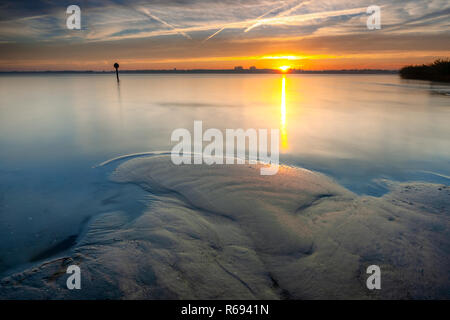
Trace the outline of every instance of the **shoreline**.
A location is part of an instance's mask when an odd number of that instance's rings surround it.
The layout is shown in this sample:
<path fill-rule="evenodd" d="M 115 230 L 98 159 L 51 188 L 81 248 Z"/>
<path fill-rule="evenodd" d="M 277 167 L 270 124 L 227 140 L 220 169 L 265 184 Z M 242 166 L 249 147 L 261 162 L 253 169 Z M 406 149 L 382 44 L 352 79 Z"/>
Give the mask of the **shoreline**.
<path fill-rule="evenodd" d="M 116 298 L 165 299 L 258 298 L 283 299 L 286 291 L 294 300 L 302 297 L 308 299 L 329 298 L 388 299 L 405 298 L 406 293 L 415 298 L 434 296 L 444 298 L 448 282 L 440 283 L 435 282 L 447 271 L 448 259 L 442 260 L 442 252 L 446 246 L 446 230 L 448 226 L 445 210 L 448 200 L 448 187 L 436 184 L 420 183 L 391 183 L 389 193 L 379 198 L 356 195 L 323 174 L 300 168 L 284 168 L 279 176 L 265 177 L 258 176 L 257 166 L 173 166 L 167 156 L 135 158 L 119 164 L 109 177 L 112 182 L 132 185 L 151 195 L 144 204 L 144 211 L 131 218 L 128 210 L 109 210 L 93 219 L 84 235 L 70 252 L 65 255 L 46 259 L 38 266 L 15 273 L 1 279 L 0 297 L 7 299 L 24 296 L 34 299 L 48 298 L 63 299 L 68 297 L 80 299 Z M 379 264 L 384 272 L 383 285 L 390 290 L 371 295 L 360 282 L 366 266 L 374 263 Z M 71 263 L 79 264 L 84 275 L 83 291 L 70 293 L 64 290 L 64 268 Z M 417 250 L 417 243 L 422 243 L 428 250 Z M 239 191 L 232 191 L 229 186 L 240 185 Z M 14 288 L 18 280 L 22 284 L 19 291 Z M 114 282 L 109 281 L 111 275 L 115 276 Z"/>
<path fill-rule="evenodd" d="M 242 70 L 224 69 L 195 69 L 193 70 L 121 70 L 118 74 L 357 74 L 398 74 L 399 70 L 360 69 L 350 70 L 295 70 L 293 69 L 283 73 L 281 70 L 273 69 L 260 69 L 252 70 L 246 69 Z M 68 70 L 62 71 L 0 71 L 0 75 L 9 74 L 27 74 L 25 75 L 34 74 L 114 74 L 116 71 L 94 71 L 86 70 L 84 71 Z"/>

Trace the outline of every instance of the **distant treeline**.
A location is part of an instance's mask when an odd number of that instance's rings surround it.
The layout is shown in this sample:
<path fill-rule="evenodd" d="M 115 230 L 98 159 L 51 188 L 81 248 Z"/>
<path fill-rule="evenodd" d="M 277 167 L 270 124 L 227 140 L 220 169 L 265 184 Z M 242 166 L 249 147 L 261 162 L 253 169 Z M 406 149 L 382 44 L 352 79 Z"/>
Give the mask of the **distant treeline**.
<path fill-rule="evenodd" d="M 241 69 L 237 70 L 233 69 L 168 69 L 166 70 L 119 70 L 119 74 L 209 74 L 277 74 L 283 73 L 298 74 L 395 74 L 399 72 L 396 70 L 365 69 L 334 70 L 307 70 L 291 69 L 285 72 L 278 69 Z M 106 74 L 113 73 L 116 71 L 77 71 L 67 70 L 65 71 L 0 71 L 0 74 Z"/>
<path fill-rule="evenodd" d="M 429 80 L 434 81 L 441 81 L 450 82 L 450 59 L 439 59 L 434 62 L 430 64 L 426 65 L 408 66 L 402 68 L 399 72 L 402 78 L 409 79 Z"/>

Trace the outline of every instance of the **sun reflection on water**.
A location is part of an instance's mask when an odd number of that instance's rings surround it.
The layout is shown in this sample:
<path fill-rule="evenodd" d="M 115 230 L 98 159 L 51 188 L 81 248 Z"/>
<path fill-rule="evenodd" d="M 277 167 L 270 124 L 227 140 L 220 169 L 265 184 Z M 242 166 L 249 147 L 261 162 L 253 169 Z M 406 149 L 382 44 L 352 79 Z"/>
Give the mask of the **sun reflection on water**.
<path fill-rule="evenodd" d="M 286 92 L 285 87 L 286 81 L 286 77 L 287 76 L 283 75 L 282 80 L 281 101 L 281 129 L 280 127 L 281 135 L 281 150 L 285 152 L 288 148 L 287 130 L 286 117 Z"/>

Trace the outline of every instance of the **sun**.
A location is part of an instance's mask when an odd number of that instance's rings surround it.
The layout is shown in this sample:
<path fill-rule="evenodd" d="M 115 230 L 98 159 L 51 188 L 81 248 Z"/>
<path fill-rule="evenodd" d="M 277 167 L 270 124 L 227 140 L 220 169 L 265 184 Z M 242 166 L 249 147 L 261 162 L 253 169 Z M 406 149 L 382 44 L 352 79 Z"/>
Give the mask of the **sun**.
<path fill-rule="evenodd" d="M 278 68 L 283 72 L 286 72 L 290 69 L 292 68 L 289 66 L 282 66 Z"/>

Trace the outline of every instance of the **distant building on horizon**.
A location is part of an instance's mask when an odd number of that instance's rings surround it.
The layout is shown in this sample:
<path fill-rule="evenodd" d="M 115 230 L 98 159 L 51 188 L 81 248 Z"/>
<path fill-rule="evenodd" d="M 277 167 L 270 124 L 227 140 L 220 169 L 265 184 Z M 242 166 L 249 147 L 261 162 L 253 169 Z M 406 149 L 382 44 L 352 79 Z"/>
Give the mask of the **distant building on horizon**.
<path fill-rule="evenodd" d="M 242 71 L 245 69 L 241 66 L 235 66 L 234 69 L 236 71 Z"/>
<path fill-rule="evenodd" d="M 252 71 L 256 71 L 257 68 L 254 66 L 250 66 L 249 70 Z"/>

